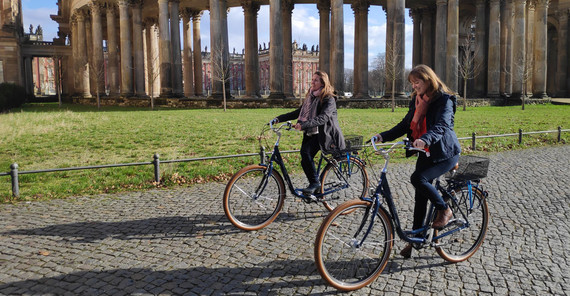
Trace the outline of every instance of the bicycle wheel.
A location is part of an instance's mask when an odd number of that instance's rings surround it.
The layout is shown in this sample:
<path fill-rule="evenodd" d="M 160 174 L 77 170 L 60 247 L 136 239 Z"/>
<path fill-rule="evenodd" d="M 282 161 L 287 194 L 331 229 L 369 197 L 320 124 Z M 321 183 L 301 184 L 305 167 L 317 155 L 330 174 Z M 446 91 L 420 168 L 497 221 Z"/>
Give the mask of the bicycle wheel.
<path fill-rule="evenodd" d="M 346 157 L 341 157 L 336 159 L 336 165 L 333 163 L 328 163 L 324 169 L 321 178 L 321 192 L 343 186 L 348 182 L 348 188 L 343 189 L 328 195 L 324 196 L 323 204 L 330 212 L 337 206 L 349 200 L 361 198 L 365 196 L 368 188 L 368 175 L 364 165 L 361 160 L 353 156 L 350 156 L 350 163 Z"/>
<path fill-rule="evenodd" d="M 231 178 L 226 187 L 223 198 L 223 205 L 225 213 L 232 224 L 243 230 L 258 230 L 270 224 L 277 216 L 281 210 L 284 202 L 285 194 L 285 186 L 282 177 L 278 172 L 274 171 L 269 177 L 265 177 L 267 166 L 257 165 L 251 165 L 241 169 Z"/>
<path fill-rule="evenodd" d="M 374 220 L 374 225 L 362 243 L 362 239 L 366 234 L 371 219 L 370 202 L 359 200 L 351 200 L 340 205 L 327 216 L 319 228 L 316 239 L 314 253 L 316 265 L 323 279 L 338 290 L 347 291 L 359 289 L 371 283 L 381 274 L 389 259 L 393 243 L 393 235 L 392 226 L 386 213 L 381 209 Z"/>
<path fill-rule="evenodd" d="M 443 230 L 435 231 L 434 235 L 453 230 L 453 219 L 458 219 L 457 225 L 463 224 L 465 215 L 469 223 L 468 227 L 437 240 L 437 244 L 436 251 L 442 258 L 450 262 L 460 262 L 468 259 L 475 253 L 482 244 L 485 237 L 489 220 L 489 213 L 486 199 L 482 191 L 476 188 L 472 187 L 473 204 L 471 207 L 467 185 L 458 192 L 456 192 L 457 206 L 450 199 L 447 204 L 452 207 L 454 215 L 451 222 L 451 226 Z"/>

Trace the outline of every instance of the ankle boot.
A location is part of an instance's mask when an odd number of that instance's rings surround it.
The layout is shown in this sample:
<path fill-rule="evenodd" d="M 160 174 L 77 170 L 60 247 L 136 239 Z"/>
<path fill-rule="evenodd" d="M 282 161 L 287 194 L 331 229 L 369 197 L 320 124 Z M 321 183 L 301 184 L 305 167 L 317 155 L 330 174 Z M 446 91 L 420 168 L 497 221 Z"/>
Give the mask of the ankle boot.
<path fill-rule="evenodd" d="M 409 243 L 400 251 L 400 255 L 407 259 L 411 257 L 412 250 L 413 248 L 412 244 Z"/>
<path fill-rule="evenodd" d="M 452 211 L 448 205 L 447 209 L 443 210 L 438 210 L 437 216 L 432 225 L 433 228 L 438 229 L 442 228 L 447 225 L 447 224 L 453 215 Z"/>

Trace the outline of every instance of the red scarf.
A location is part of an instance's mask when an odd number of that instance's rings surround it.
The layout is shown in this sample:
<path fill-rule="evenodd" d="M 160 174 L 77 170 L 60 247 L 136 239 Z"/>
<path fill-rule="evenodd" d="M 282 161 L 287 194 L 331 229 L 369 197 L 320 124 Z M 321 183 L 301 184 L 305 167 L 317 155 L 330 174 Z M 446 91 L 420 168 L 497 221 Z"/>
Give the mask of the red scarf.
<path fill-rule="evenodd" d="M 426 123 L 426 115 L 428 107 L 429 107 L 430 99 L 427 95 L 420 96 L 419 93 L 416 97 L 415 106 L 415 111 L 410 127 L 412 131 L 411 135 L 413 140 L 419 139 L 421 136 L 427 132 Z"/>

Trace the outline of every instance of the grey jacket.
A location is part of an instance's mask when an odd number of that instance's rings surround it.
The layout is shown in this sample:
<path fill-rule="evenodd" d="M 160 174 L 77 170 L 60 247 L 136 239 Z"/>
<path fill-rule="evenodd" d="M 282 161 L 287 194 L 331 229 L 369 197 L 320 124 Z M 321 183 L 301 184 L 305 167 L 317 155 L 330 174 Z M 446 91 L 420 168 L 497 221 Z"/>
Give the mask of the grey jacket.
<path fill-rule="evenodd" d="M 320 148 L 324 153 L 331 153 L 336 151 L 346 149 L 344 138 L 338 122 L 337 116 L 336 99 L 331 96 L 323 99 L 318 105 L 316 118 L 301 123 L 302 130 L 304 131 L 317 125 L 319 133 L 318 133 Z M 301 108 L 299 108 L 291 112 L 278 116 L 277 119 L 281 122 L 298 119 Z"/>

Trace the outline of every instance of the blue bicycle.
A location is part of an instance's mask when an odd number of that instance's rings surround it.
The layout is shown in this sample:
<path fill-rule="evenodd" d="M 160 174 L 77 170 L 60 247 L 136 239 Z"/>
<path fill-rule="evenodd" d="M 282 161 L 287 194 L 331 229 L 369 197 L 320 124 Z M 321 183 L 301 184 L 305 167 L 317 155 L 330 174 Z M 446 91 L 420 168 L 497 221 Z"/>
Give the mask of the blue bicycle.
<path fill-rule="evenodd" d="M 272 131 L 278 136 L 270 157 L 262 157 L 261 163 L 247 166 L 238 171 L 228 182 L 223 197 L 223 205 L 226 216 L 234 226 L 246 231 L 258 230 L 270 224 L 279 214 L 283 206 L 286 194 L 285 183 L 286 182 L 292 194 L 308 203 L 316 202 L 321 203 L 330 211 L 340 204 L 355 197 L 364 197 L 368 189 L 368 175 L 363 161 L 358 157 L 357 152 L 362 146 L 362 137 L 358 136 L 353 140 L 347 141 L 348 148 L 337 153 L 328 155 L 322 153 L 317 167 L 320 177 L 321 187 L 319 191 L 309 196 L 303 194 L 302 189 L 295 188 L 289 175 L 279 149 L 279 144 L 282 134 L 282 130 L 292 130 L 291 122 L 284 123 L 277 127 L 271 122 L 265 126 L 259 138 L 260 147 L 263 147 L 262 140 L 269 138 L 264 135 L 267 131 Z M 276 163 L 280 169 L 283 176 L 276 170 Z"/>
<path fill-rule="evenodd" d="M 423 151 L 412 147 L 408 139 L 393 145 L 387 149 L 379 149 L 372 140 L 374 151 L 383 156 L 385 160 L 377 186 L 369 197 L 362 197 L 348 201 L 334 209 L 323 221 L 316 236 L 314 254 L 317 267 L 322 277 L 332 286 L 339 290 L 348 291 L 359 289 L 371 283 L 382 273 L 390 257 L 394 239 L 394 229 L 399 237 L 417 248 L 434 247 L 441 257 L 450 262 L 460 262 L 468 259 L 478 250 L 484 240 L 489 220 L 489 212 L 486 199 L 488 195 L 480 183 L 487 174 L 489 159 L 471 156 L 460 156 L 458 166 L 435 181 L 435 185 L 453 211 L 453 217 L 444 228 L 437 230 L 430 227 L 437 214 L 434 206 L 430 205 L 423 228 L 407 231 L 402 230 L 401 225 L 388 183 L 387 175 L 390 152 L 396 147 L 403 147 L 408 150 Z"/>

